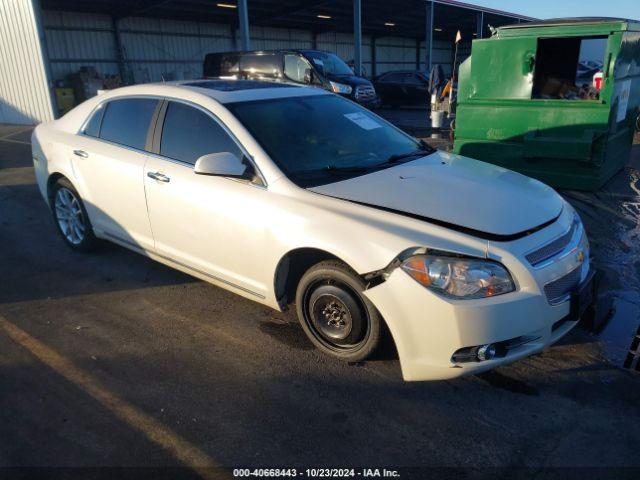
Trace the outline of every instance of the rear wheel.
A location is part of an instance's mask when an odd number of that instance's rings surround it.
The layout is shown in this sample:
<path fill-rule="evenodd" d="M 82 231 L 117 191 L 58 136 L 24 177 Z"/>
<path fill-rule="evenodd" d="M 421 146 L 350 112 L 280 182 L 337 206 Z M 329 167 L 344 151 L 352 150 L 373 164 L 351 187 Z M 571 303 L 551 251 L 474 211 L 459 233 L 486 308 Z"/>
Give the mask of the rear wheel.
<path fill-rule="evenodd" d="M 60 178 L 53 186 L 51 192 L 51 204 L 54 221 L 58 231 L 65 242 L 71 249 L 78 251 L 87 252 L 93 250 L 97 244 L 97 240 L 95 236 L 84 205 L 78 193 L 69 181 L 64 178 Z"/>
<path fill-rule="evenodd" d="M 296 304 L 298 317 L 305 332 L 314 345 L 324 353 L 342 360 L 354 362 L 366 359 L 376 348 L 380 342 L 382 323 L 381 316 L 371 302 L 362 295 L 365 285 L 358 275 L 342 262 L 336 261 L 323 261 L 310 268 L 302 277 L 297 289 Z"/>

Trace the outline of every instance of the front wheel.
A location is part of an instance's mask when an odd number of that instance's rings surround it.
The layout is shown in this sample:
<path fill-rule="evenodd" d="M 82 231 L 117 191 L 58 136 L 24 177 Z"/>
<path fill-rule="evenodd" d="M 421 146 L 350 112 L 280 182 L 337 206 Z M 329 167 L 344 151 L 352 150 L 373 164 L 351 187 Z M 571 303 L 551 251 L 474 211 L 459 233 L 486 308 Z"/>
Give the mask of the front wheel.
<path fill-rule="evenodd" d="M 382 326 L 382 320 L 378 311 L 362 293 L 366 286 L 358 275 L 340 261 L 323 261 L 310 268 L 302 277 L 298 286 L 296 296 L 296 305 L 298 317 L 304 331 L 313 344 L 324 353 L 344 361 L 355 362 L 366 359 L 377 347 L 380 342 Z"/>

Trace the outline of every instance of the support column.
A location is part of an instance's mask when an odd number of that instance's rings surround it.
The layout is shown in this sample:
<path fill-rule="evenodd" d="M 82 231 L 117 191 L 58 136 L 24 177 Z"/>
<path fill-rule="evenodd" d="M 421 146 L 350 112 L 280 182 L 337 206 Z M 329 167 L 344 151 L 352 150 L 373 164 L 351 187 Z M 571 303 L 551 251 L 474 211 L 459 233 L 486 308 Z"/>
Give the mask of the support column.
<path fill-rule="evenodd" d="M 476 38 L 481 39 L 483 38 L 484 30 L 484 12 L 477 12 L 477 25 Z"/>
<path fill-rule="evenodd" d="M 421 40 L 418 38 L 415 39 L 416 47 L 415 66 L 416 70 L 420 70 L 421 58 Z"/>
<path fill-rule="evenodd" d="M 362 72 L 362 43 L 361 20 L 361 0 L 353 0 L 354 33 L 354 66 L 355 74 L 359 76 Z"/>
<path fill-rule="evenodd" d="M 242 51 L 246 51 L 250 50 L 250 41 L 249 28 L 248 13 L 247 0 L 238 0 L 237 4 L 238 10 L 238 19 L 240 32 L 241 48 Z"/>
<path fill-rule="evenodd" d="M 377 76 L 377 57 L 376 36 L 372 34 L 371 39 L 371 77 L 373 78 Z"/>
<path fill-rule="evenodd" d="M 426 52 L 425 59 L 425 65 L 429 72 L 432 70 L 433 63 L 432 62 L 433 40 L 434 18 L 434 1 L 430 1 L 426 3 L 426 43 L 425 48 Z"/>
<path fill-rule="evenodd" d="M 125 86 L 129 84 L 129 83 L 133 82 L 133 79 L 128 78 L 124 55 L 119 23 L 119 19 L 112 17 L 112 24 L 114 35 L 114 39 L 116 50 L 116 54 L 118 70 L 121 80 Z"/>

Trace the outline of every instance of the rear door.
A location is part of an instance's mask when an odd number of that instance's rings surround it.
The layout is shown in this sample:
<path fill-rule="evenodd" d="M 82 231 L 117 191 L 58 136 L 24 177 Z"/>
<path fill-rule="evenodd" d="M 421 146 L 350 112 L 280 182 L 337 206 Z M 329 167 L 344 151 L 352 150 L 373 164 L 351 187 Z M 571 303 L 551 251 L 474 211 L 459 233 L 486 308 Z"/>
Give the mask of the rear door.
<path fill-rule="evenodd" d="M 159 100 L 155 98 L 147 98 L 137 97 L 112 100 L 101 106 L 94 114 L 81 133 L 76 137 L 77 143 L 72 153 L 74 171 L 83 187 L 83 198 L 94 228 L 102 235 L 142 249 L 153 248 L 153 241 L 147 213 L 143 177 L 144 167 L 147 155 L 145 149 L 151 125 Z"/>

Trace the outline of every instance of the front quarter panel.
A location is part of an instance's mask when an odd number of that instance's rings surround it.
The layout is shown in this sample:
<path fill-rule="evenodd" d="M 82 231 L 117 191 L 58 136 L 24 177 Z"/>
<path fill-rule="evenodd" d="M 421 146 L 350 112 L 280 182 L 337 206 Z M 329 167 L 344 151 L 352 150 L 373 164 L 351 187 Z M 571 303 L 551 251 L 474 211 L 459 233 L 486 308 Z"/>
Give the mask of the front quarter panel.
<path fill-rule="evenodd" d="M 290 189 L 280 189 L 274 186 L 270 196 L 272 215 L 269 220 L 270 239 L 267 272 L 274 286 L 278 266 L 283 258 L 291 251 L 303 248 L 312 248 L 324 251 L 337 257 L 361 275 L 384 269 L 400 254 L 408 249 L 424 247 L 448 251 L 481 258 L 486 256 L 487 242 L 418 220 L 306 191 L 294 186 Z M 273 305 L 277 304 L 273 290 Z"/>

